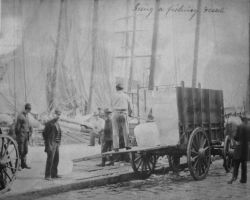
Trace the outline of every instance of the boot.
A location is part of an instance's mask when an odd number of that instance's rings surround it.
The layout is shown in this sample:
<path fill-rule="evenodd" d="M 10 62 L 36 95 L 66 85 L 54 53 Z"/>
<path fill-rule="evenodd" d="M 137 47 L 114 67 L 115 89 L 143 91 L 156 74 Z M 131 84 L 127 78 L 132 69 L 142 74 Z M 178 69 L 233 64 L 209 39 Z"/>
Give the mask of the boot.
<path fill-rule="evenodd" d="M 26 168 L 27 169 L 31 169 L 31 167 L 26 164 L 26 158 L 21 158 L 21 167 L 22 169 Z"/>
<path fill-rule="evenodd" d="M 231 184 L 235 181 L 236 181 L 237 178 L 233 177 L 231 177 L 233 178 L 226 183 Z"/>

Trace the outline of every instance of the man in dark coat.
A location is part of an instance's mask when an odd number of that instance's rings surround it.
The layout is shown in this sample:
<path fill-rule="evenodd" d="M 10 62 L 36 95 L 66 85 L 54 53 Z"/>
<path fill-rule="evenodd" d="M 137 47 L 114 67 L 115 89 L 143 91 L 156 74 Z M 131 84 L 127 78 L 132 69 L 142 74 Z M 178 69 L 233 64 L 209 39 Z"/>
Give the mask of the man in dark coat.
<path fill-rule="evenodd" d="M 101 153 L 104 153 L 112 150 L 113 142 L 113 132 L 112 128 L 111 113 L 113 112 L 108 109 L 106 109 L 104 110 L 105 116 L 105 124 L 102 138 L 102 142 Z M 103 156 L 102 159 L 102 163 L 100 164 L 97 165 L 99 166 L 105 166 L 105 163 L 107 159 L 106 156 Z M 110 162 L 106 165 L 114 165 L 113 158 L 111 155 L 110 158 L 109 156 Z"/>
<path fill-rule="evenodd" d="M 29 139 L 32 133 L 32 128 L 29 122 L 28 115 L 28 114 L 31 110 L 31 106 L 28 102 L 26 105 L 25 103 L 25 108 L 18 116 L 16 121 L 15 130 L 17 143 L 21 161 L 21 168 L 25 168 L 30 169 L 31 167 L 27 165 L 26 160 L 26 156 L 28 152 L 28 145 Z"/>
<path fill-rule="evenodd" d="M 45 152 L 47 153 L 47 157 L 45 173 L 45 179 L 47 180 L 51 180 L 51 178 L 61 178 L 58 174 L 59 153 L 59 148 L 61 141 L 61 130 L 58 121 L 62 112 L 57 109 L 55 111 L 55 117 L 51 120 L 45 124 L 45 128 L 43 132 L 43 136 L 45 144 Z"/>
<path fill-rule="evenodd" d="M 246 118 L 242 118 L 243 123 L 237 127 L 236 136 L 235 134 L 234 139 L 236 142 L 236 146 L 234 150 L 233 159 L 234 164 L 233 175 L 232 179 L 228 182 L 230 184 L 237 179 L 238 175 L 238 172 L 240 164 L 241 164 L 241 177 L 240 182 L 242 183 L 246 183 L 247 181 L 247 168 L 248 148 L 248 142 L 249 138 L 250 130 L 249 126 L 247 124 L 247 120 Z"/>

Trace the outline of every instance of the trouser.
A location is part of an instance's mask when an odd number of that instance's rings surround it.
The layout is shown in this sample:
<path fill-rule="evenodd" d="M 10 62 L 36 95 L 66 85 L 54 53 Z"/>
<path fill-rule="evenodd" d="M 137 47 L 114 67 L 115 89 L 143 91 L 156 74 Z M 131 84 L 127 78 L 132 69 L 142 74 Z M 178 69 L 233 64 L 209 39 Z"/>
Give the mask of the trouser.
<path fill-rule="evenodd" d="M 112 150 L 112 146 L 113 142 L 112 140 L 107 140 L 109 141 L 103 141 L 102 146 L 101 153 L 104 153 Z M 102 163 L 104 166 L 107 159 L 106 155 L 105 157 L 104 155 L 102 158 Z M 113 158 L 114 157 L 110 156 L 109 157 L 110 162 L 113 162 Z"/>
<path fill-rule="evenodd" d="M 25 167 L 23 166 L 27 165 L 26 162 L 26 156 L 28 152 L 28 141 L 29 143 L 28 137 L 24 137 L 22 138 L 17 138 L 18 149 L 20 157 L 21 163 L 21 167 Z"/>
<path fill-rule="evenodd" d="M 236 159 L 234 161 L 233 177 L 235 179 L 237 179 L 238 175 L 239 167 L 241 163 L 241 181 L 246 182 L 247 180 L 247 162 L 246 160 Z"/>
<path fill-rule="evenodd" d="M 53 148 L 49 151 L 47 151 L 47 157 L 45 173 L 45 178 L 49 178 L 52 177 L 52 178 L 58 175 L 58 171 L 59 155 L 59 145 L 60 144 L 56 143 L 51 147 Z"/>
<path fill-rule="evenodd" d="M 90 134 L 90 144 L 88 145 L 93 146 L 95 146 L 95 138 L 99 138 L 100 139 L 99 133 L 98 135 L 95 131 L 91 131 Z"/>
<path fill-rule="evenodd" d="M 113 136 L 113 147 L 114 149 L 118 149 L 120 147 L 119 144 L 120 136 L 119 138 L 119 133 L 121 130 L 121 135 L 123 135 L 125 147 L 128 147 L 129 143 L 128 132 L 129 134 L 127 118 L 127 114 L 125 112 L 115 111 L 114 112 L 112 118 Z"/>

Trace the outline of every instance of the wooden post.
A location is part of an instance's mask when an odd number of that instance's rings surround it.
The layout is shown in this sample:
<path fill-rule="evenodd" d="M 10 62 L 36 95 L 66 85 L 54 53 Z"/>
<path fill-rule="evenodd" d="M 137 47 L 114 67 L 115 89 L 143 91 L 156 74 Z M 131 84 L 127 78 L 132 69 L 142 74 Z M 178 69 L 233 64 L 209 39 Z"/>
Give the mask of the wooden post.
<path fill-rule="evenodd" d="M 134 59 L 134 49 L 135 45 L 136 29 L 136 10 L 132 11 L 134 12 L 133 17 L 133 25 L 132 40 L 131 48 L 130 65 L 129 77 L 128 84 L 128 92 L 131 92 L 132 87 L 133 75 Z M 135 0 L 134 3 L 135 6 L 137 4 L 137 0 Z"/>
<path fill-rule="evenodd" d="M 92 103 L 92 99 L 94 86 L 94 76 L 96 65 L 95 59 L 96 57 L 97 42 L 98 28 L 98 6 L 99 0 L 94 0 L 93 12 L 92 27 L 92 66 L 91 70 L 90 85 L 89 91 L 88 108 L 87 113 L 89 114 L 91 110 Z"/>
<path fill-rule="evenodd" d="M 201 11 L 201 0 L 197 0 L 197 9 L 198 11 L 196 21 L 195 39 L 194 48 L 194 55 L 193 68 L 192 83 L 192 87 L 196 88 L 197 74 L 197 70 L 198 58 L 199 41 L 200 27 Z"/>
<path fill-rule="evenodd" d="M 153 31 L 152 46 L 152 51 L 150 67 L 149 82 L 148 88 L 149 90 L 153 90 L 154 86 L 155 67 L 156 61 L 156 55 L 158 39 L 159 18 L 159 14 L 160 0 L 155 0 L 155 4 L 154 21 Z"/>

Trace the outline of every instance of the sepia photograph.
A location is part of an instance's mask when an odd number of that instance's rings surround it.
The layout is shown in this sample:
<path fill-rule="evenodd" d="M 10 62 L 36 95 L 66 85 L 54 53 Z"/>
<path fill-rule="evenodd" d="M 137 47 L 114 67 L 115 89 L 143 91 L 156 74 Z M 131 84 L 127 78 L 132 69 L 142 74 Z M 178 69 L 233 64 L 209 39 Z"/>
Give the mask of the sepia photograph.
<path fill-rule="evenodd" d="M 250 168 L 250 0 L 0 0 L 0 200 L 76 200 L 80 199 L 93 200 L 173 200 L 250 199 L 250 185 L 247 175 Z"/>

